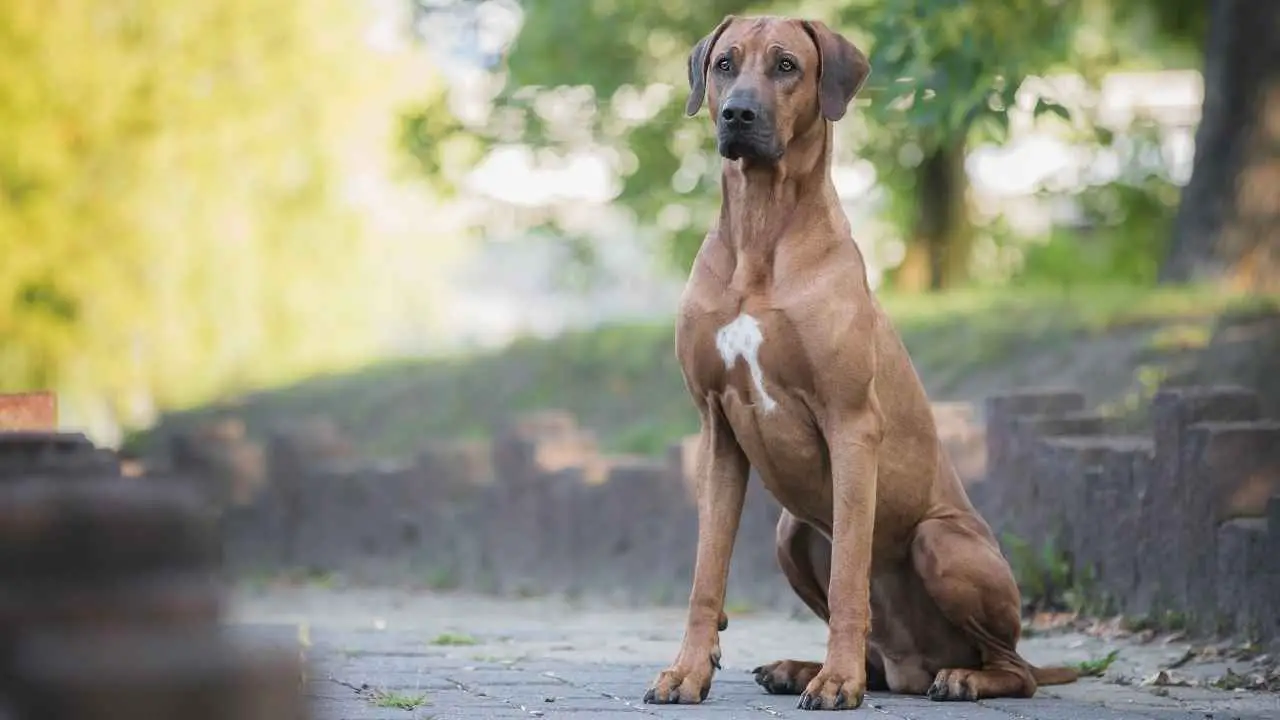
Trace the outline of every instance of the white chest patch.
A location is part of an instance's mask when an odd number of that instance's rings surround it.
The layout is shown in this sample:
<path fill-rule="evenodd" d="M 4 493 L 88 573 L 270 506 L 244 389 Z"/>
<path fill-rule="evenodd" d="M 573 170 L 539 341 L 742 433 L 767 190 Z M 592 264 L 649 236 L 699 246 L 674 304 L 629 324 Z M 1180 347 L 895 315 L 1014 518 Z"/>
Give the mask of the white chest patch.
<path fill-rule="evenodd" d="M 773 410 L 776 406 L 775 400 L 769 396 L 764 385 L 764 378 L 759 356 L 759 351 L 763 341 L 763 335 L 757 320 L 749 315 L 741 314 L 717 332 L 715 340 L 717 348 L 728 369 L 732 369 L 740 357 L 747 365 L 756 390 L 760 398 L 760 403 L 766 412 Z"/>

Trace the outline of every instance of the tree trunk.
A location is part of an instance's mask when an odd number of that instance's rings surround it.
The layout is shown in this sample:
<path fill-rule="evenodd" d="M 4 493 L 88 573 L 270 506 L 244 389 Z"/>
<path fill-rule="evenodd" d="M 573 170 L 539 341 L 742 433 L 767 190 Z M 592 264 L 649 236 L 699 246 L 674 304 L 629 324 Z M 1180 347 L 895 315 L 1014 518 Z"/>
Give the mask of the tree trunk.
<path fill-rule="evenodd" d="M 1280 41 L 1280 3 L 1275 0 L 1211 0 L 1204 75 L 1205 91 L 1201 121 L 1196 133 L 1193 173 L 1182 195 L 1169 254 L 1159 275 L 1162 282 L 1209 281 L 1244 290 L 1280 289 Z"/>
<path fill-rule="evenodd" d="M 915 294 L 924 292 L 930 289 L 932 284 L 932 265 L 928 249 L 925 245 L 919 242 L 910 242 L 906 245 L 903 261 L 893 269 L 894 288 L 902 292 Z"/>
<path fill-rule="evenodd" d="M 967 201 L 968 184 L 964 166 L 965 144 L 962 140 L 949 145 L 944 145 L 928 155 L 917 169 L 917 217 L 911 240 L 897 275 L 897 287 L 907 292 L 939 291 L 963 284 L 968 278 L 971 238 Z"/>

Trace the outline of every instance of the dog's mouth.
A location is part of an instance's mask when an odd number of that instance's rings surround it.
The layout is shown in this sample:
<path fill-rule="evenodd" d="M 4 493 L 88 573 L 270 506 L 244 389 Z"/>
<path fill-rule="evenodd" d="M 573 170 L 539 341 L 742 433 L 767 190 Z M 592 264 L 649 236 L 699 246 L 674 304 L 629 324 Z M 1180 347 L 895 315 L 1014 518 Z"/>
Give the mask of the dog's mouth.
<path fill-rule="evenodd" d="M 736 161 L 742 159 L 757 162 L 776 162 L 781 156 L 776 144 L 771 137 L 761 134 L 747 134 L 723 131 L 719 134 L 718 143 L 718 150 L 721 156 L 727 159 Z"/>

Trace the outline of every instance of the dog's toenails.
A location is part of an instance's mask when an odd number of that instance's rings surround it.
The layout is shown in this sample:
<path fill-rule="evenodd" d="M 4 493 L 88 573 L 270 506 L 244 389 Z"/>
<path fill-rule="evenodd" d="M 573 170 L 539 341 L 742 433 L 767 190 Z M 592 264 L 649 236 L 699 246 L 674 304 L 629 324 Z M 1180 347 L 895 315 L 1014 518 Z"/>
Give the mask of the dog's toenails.
<path fill-rule="evenodd" d="M 968 683 L 961 680 L 938 678 L 927 690 L 926 697 L 932 701 L 941 702 L 957 701 L 963 702 L 976 700 L 976 696 Z"/>

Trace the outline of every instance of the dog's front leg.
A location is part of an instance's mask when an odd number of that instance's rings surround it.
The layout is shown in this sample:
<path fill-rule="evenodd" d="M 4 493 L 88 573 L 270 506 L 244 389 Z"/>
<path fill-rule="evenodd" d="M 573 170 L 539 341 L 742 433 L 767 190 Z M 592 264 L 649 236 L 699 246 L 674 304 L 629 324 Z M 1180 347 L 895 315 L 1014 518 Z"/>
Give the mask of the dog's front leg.
<path fill-rule="evenodd" d="M 646 703 L 700 703 L 708 694 L 714 670 L 719 667 L 720 656 L 719 633 L 731 556 L 744 502 L 749 466 L 745 456 L 716 405 L 709 402 L 702 410 L 702 425 L 696 469 L 698 516 L 698 535 L 695 566 L 685 632 L 677 658 L 671 667 L 661 672 L 644 697 Z"/>
<path fill-rule="evenodd" d="M 832 560 L 829 596 L 830 617 L 827 655 L 821 670 L 810 682 L 800 698 L 798 707 L 807 710 L 855 709 L 861 705 L 866 687 L 866 646 L 870 623 L 870 577 L 875 510 L 878 453 L 881 435 L 879 414 L 873 396 L 855 412 L 831 423 L 828 438 L 831 460 L 833 488 Z"/>

